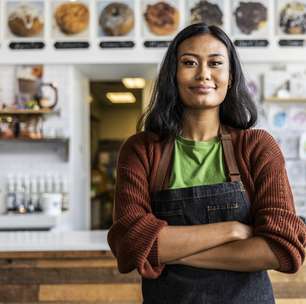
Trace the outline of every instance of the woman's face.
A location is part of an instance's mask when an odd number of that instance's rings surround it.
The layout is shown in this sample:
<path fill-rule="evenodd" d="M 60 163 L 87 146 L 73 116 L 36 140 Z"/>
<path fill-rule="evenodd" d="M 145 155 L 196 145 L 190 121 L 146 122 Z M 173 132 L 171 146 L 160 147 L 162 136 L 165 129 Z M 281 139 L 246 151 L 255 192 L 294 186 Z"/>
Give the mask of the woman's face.
<path fill-rule="evenodd" d="M 177 72 L 176 76 L 180 99 L 187 108 L 198 109 L 206 109 L 218 107 L 223 101 L 226 95 L 229 85 L 230 73 L 228 53 L 225 45 L 220 40 L 209 34 L 202 34 L 184 40 L 178 47 L 177 66 Z"/>

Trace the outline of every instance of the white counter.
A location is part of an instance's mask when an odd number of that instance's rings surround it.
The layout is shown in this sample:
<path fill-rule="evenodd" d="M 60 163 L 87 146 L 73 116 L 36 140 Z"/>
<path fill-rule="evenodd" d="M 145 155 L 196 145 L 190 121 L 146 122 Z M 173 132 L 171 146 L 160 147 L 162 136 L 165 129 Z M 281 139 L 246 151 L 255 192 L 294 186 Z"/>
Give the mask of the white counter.
<path fill-rule="evenodd" d="M 0 232 L 0 252 L 25 251 L 109 251 L 110 249 L 107 240 L 107 230 L 95 230 L 91 231 L 57 231 L 53 232 L 43 231 L 33 232 L 35 231 L 27 232 Z"/>

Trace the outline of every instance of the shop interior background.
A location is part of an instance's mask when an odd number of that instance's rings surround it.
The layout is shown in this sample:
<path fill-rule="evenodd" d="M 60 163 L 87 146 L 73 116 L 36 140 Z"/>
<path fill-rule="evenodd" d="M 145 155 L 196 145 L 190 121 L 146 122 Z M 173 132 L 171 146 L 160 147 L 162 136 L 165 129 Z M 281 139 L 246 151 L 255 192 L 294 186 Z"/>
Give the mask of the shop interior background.
<path fill-rule="evenodd" d="M 127 23 L 124 28 L 107 28 L 105 19 L 111 15 L 106 8 L 113 3 L 109 0 L 56 1 L 44 0 L 31 0 L 27 1 L 3 0 L 0 4 L 0 226 L 3 250 L 49 250 L 60 235 L 73 249 L 86 243 L 91 237 L 70 237 L 80 232 L 97 232 L 98 237 L 104 241 L 95 245 L 98 249 L 109 250 L 105 236 L 112 222 L 111 215 L 115 182 L 115 164 L 120 144 L 136 131 L 136 122 L 147 106 L 166 48 L 175 34 L 188 24 L 202 20 L 222 27 L 234 42 L 245 72 L 249 89 L 258 107 L 259 119 L 256 127 L 268 130 L 277 140 L 285 156 L 286 166 L 293 192 L 298 215 L 306 219 L 306 85 L 306 1 L 265 0 L 245 1 L 214 0 L 209 1 L 191 0 L 170 0 L 161 2 L 150 0 L 129 0 L 115 1 L 123 4 Z M 156 28 L 150 18 L 153 9 L 161 12 L 162 16 L 173 18 L 172 27 Z M 125 93 L 125 103 L 112 102 L 108 93 Z M 22 23 L 26 13 L 31 17 L 30 27 Z M 301 289 L 289 297 L 306 298 Z M 80 12 L 80 19 L 74 19 L 69 13 L 75 10 Z M 52 197 L 58 203 L 52 208 L 47 208 Z M 123 81 L 136 79 L 134 84 L 125 85 Z"/>

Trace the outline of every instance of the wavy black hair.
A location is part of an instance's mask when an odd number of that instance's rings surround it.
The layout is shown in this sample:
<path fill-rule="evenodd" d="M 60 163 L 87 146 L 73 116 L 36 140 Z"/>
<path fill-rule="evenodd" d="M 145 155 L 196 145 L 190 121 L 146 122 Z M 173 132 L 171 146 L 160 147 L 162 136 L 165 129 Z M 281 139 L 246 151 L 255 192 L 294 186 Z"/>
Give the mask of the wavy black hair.
<path fill-rule="evenodd" d="M 240 129 L 247 129 L 255 125 L 257 118 L 257 109 L 249 93 L 238 56 L 233 43 L 223 30 L 216 26 L 209 26 L 204 23 L 196 23 L 185 28 L 176 35 L 169 46 L 164 58 L 156 81 L 155 82 L 149 106 L 145 112 L 140 118 L 137 124 L 137 131 L 143 130 L 153 132 L 162 137 L 176 136 L 181 133 L 183 120 L 184 106 L 179 97 L 178 89 L 176 80 L 177 64 L 177 54 L 179 45 L 185 40 L 195 35 L 210 34 L 222 42 L 227 48 L 230 66 L 231 82 L 231 86 L 228 90 L 225 99 L 220 105 L 220 122 L 225 125 Z"/>

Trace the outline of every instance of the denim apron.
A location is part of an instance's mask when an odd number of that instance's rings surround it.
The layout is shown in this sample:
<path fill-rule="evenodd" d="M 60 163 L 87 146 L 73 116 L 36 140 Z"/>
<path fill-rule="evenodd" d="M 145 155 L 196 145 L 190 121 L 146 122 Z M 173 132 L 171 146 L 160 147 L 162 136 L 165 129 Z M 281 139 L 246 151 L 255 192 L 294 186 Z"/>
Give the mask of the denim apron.
<path fill-rule="evenodd" d="M 144 304 L 222 304 L 270 304 L 275 303 L 271 282 L 266 271 L 246 272 L 215 270 L 173 264 L 166 265 L 161 275 L 156 279 L 150 279 L 142 278 L 142 289 Z M 252 222 L 250 216 L 250 203 L 242 182 L 236 162 L 230 134 L 226 131 L 225 127 L 221 126 L 219 132 L 223 148 L 229 181 L 222 183 L 175 189 L 170 189 L 154 191 L 151 195 L 152 210 L 156 217 L 166 221 L 171 225 L 192 225 L 214 223 L 228 221 L 238 221 L 250 225 Z M 167 182 L 173 149 L 173 142 L 168 142 L 159 165 L 156 189 L 163 189 Z"/>

